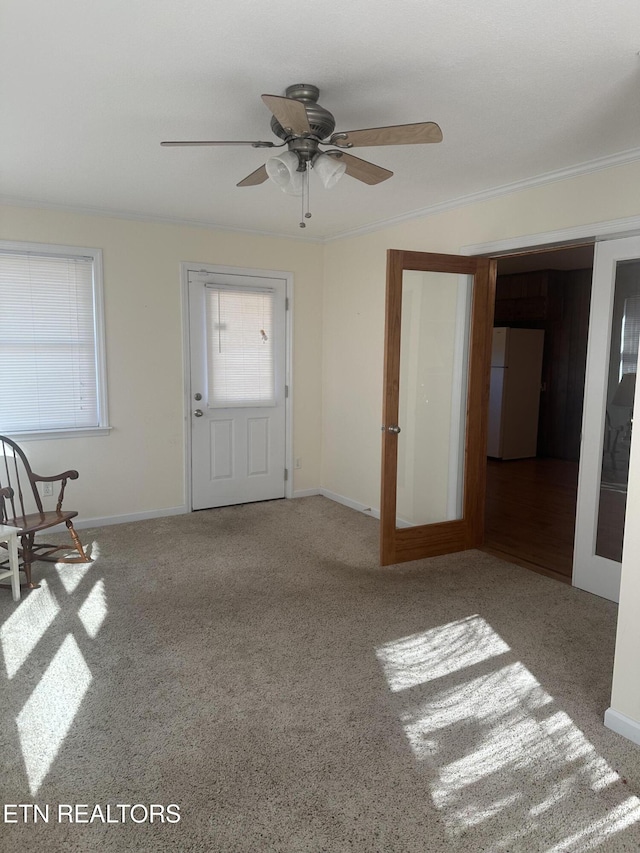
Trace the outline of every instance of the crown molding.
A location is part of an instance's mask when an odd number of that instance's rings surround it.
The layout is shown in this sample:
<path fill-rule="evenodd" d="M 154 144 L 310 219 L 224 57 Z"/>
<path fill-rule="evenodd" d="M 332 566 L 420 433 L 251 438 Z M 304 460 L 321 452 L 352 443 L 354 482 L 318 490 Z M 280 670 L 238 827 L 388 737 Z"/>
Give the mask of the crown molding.
<path fill-rule="evenodd" d="M 627 164 L 640 160 L 640 147 L 629 150 L 576 165 L 507 184 L 473 193 L 383 220 L 329 237 L 325 238 L 325 243 L 372 233 L 406 222 L 442 213 L 461 207 L 494 199 L 518 192 L 573 178 L 587 175 L 613 167 Z"/>
<path fill-rule="evenodd" d="M 59 204 L 28 199 L 0 196 L 0 204 L 27 208 L 52 210 L 74 214 L 97 216 L 135 221 L 193 227 L 239 234 L 317 244 L 325 244 L 373 233 L 404 223 L 450 211 L 462 207 L 498 198 L 522 191 L 594 173 L 640 160 L 640 148 L 634 148 L 611 155 L 507 184 L 472 193 L 399 215 L 325 237 L 314 237 L 227 226 L 214 221 L 187 219 L 88 206 L 78 206 Z"/>
<path fill-rule="evenodd" d="M 111 218 L 123 220 L 190 227 L 269 238 L 320 244 L 324 242 L 323 238 L 288 234 L 222 225 L 214 221 L 189 219 L 174 217 L 166 217 L 150 214 L 96 207 L 67 205 L 21 198 L 9 197 L 0 195 L 0 205 L 10 206 L 33 209 L 43 209 L 72 214 Z"/>

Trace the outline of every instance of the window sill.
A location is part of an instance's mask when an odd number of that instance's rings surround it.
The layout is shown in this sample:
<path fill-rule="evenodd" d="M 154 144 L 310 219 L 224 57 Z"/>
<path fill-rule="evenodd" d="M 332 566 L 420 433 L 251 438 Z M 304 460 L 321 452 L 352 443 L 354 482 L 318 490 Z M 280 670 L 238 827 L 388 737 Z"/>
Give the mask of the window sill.
<path fill-rule="evenodd" d="M 101 427 L 74 429 L 54 430 L 28 431 L 8 431 L 5 435 L 18 441 L 39 440 L 46 440 L 64 438 L 97 437 L 108 436 L 112 429 L 109 425 L 105 427 Z"/>

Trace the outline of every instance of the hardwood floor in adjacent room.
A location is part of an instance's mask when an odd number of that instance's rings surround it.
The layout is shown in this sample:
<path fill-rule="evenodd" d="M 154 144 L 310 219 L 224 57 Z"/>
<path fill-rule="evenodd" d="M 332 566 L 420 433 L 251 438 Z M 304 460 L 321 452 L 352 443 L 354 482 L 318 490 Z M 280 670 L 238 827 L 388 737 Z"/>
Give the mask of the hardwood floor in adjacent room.
<path fill-rule="evenodd" d="M 513 562 L 570 583 L 572 570 L 577 491 L 578 463 L 559 459 L 539 458 L 507 461 L 489 459 L 487 469 L 487 491 L 484 550 Z"/>

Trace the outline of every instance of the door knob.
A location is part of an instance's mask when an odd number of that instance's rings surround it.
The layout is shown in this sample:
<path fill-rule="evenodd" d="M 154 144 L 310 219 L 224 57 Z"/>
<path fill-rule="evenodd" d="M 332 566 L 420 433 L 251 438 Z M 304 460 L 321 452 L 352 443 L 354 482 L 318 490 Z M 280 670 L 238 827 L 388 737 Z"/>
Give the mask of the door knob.
<path fill-rule="evenodd" d="M 201 409 L 196 409 L 193 414 L 194 414 L 195 417 L 202 417 L 203 415 L 203 413 Z"/>
<path fill-rule="evenodd" d="M 392 425 L 387 427 L 388 432 L 395 434 L 399 434 L 401 432 L 401 428 L 397 425 Z"/>

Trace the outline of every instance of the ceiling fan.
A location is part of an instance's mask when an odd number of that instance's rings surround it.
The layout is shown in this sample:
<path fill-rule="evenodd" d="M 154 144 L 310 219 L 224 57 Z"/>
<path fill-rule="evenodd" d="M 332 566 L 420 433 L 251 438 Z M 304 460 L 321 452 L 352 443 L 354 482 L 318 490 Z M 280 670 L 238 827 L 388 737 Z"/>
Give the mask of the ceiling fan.
<path fill-rule="evenodd" d="M 320 93 L 318 87 L 308 84 L 295 84 L 287 88 L 284 96 L 263 94 L 262 100 L 272 113 L 271 130 L 283 141 L 280 145 L 270 141 L 162 141 L 161 146 L 198 146 L 243 145 L 258 148 L 288 148 L 283 154 L 272 158 L 238 183 L 238 187 L 256 186 L 270 178 L 287 193 L 304 196 L 305 186 L 308 194 L 308 175 L 312 168 L 317 172 L 326 188 L 332 187 L 344 173 L 366 184 L 375 185 L 391 177 L 393 172 L 347 153 L 343 149 L 390 145 L 436 143 L 442 141 L 442 130 L 433 122 L 427 122 L 365 129 L 335 133 L 335 120 L 332 114 L 317 102 Z M 319 146 L 333 146 L 324 153 Z M 310 217 L 308 210 L 303 216 Z"/>

